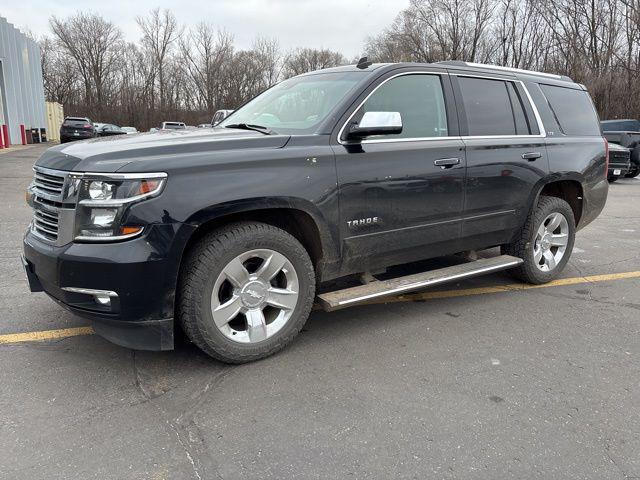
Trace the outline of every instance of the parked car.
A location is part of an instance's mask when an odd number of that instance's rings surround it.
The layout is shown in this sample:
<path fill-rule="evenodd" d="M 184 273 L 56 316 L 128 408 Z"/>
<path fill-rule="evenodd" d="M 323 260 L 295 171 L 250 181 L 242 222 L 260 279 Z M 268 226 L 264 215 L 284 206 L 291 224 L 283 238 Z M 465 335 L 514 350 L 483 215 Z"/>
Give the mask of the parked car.
<path fill-rule="evenodd" d="M 186 127 L 185 123 L 181 122 L 163 122 L 161 126 L 161 130 L 171 130 L 182 129 L 186 129 Z"/>
<path fill-rule="evenodd" d="M 205 124 L 201 124 L 197 125 L 197 128 L 212 128 L 212 125 L 207 123 L 203 123 Z"/>
<path fill-rule="evenodd" d="M 215 112 L 211 122 L 211 126 L 215 126 L 217 125 L 231 114 L 234 110 L 226 110 L 222 109 L 224 110 L 218 110 Z"/>
<path fill-rule="evenodd" d="M 125 135 L 126 133 L 121 127 L 111 124 L 103 124 L 97 131 L 98 136 L 106 136 Z"/>
<path fill-rule="evenodd" d="M 209 132 L 188 131 L 175 140 L 162 134 L 52 147 L 38 159 L 28 197 L 35 214 L 24 239 L 24 263 L 31 291 L 45 291 L 68 310 L 91 319 L 98 335 L 130 348 L 158 350 L 173 349 L 174 321 L 192 341 L 211 356 L 234 364 L 266 357 L 288 345 L 304 326 L 316 297 L 323 308 L 332 310 L 442 283 L 505 269 L 523 281 L 540 284 L 556 279 L 570 259 L 576 232 L 597 218 L 607 199 L 607 147 L 588 91 L 569 77 L 460 62 L 425 64 L 372 64 L 363 60 L 356 65 L 333 68 L 292 77 L 254 98 Z M 334 278 L 370 277 L 390 266 L 499 246 L 500 254 L 444 268 L 332 290 Z"/>
<path fill-rule="evenodd" d="M 602 121 L 601 125 L 604 135 L 611 144 L 617 144 L 630 149 L 630 166 L 628 171 L 624 176 L 630 178 L 640 175 L 640 123 L 638 120 L 628 119 L 626 120 L 610 120 Z"/>
<path fill-rule="evenodd" d="M 88 117 L 66 117 L 63 122 L 60 128 L 60 143 L 64 143 L 75 140 L 87 139 L 96 137 L 96 130 L 94 125 Z"/>
<path fill-rule="evenodd" d="M 609 143 L 608 182 L 612 183 L 628 174 L 630 170 L 630 151 L 629 149 L 615 143 Z"/>
<path fill-rule="evenodd" d="M 129 126 L 125 126 L 120 128 L 127 134 L 134 134 L 139 133 L 137 129 L 134 127 Z"/>

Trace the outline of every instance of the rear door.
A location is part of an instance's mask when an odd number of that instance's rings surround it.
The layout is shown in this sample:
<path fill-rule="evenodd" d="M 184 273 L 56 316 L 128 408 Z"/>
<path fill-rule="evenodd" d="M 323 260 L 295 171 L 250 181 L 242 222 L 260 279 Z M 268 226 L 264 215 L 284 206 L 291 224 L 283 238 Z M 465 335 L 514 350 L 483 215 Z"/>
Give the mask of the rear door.
<path fill-rule="evenodd" d="M 549 167 L 541 121 L 531 104 L 530 97 L 523 83 L 511 77 L 451 74 L 460 120 L 462 139 L 466 147 L 467 173 L 465 184 L 464 219 L 462 226 L 462 237 L 466 248 L 481 248 L 507 242 L 515 229 L 523 223 L 529 208 L 530 195 L 536 184 L 548 174 Z"/>
<path fill-rule="evenodd" d="M 450 81 L 447 74 L 417 71 L 389 74 L 366 97 L 343 125 L 359 120 L 366 111 L 400 112 L 404 129 L 401 134 L 370 137 L 358 142 L 347 141 L 343 135 L 334 145 L 340 198 L 341 232 L 343 240 L 343 255 L 348 269 L 360 271 L 384 265 L 437 256 L 445 250 L 455 250 L 460 233 L 464 175 L 464 146 L 457 133 L 457 121 Z"/>

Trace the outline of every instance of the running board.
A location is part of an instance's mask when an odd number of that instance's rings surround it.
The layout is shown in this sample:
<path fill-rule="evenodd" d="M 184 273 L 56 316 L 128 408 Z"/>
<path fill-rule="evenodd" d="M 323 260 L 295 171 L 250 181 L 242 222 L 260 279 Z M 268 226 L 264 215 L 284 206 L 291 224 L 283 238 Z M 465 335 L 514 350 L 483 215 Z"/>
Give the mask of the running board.
<path fill-rule="evenodd" d="M 351 306 L 374 299 L 397 294 L 405 293 L 454 281 L 508 269 L 517 266 L 524 262 L 521 258 L 505 255 L 489 258 L 485 258 L 462 264 L 382 281 L 377 281 L 362 285 L 325 293 L 318 295 L 318 299 L 321 306 L 325 311 L 332 311 Z"/>

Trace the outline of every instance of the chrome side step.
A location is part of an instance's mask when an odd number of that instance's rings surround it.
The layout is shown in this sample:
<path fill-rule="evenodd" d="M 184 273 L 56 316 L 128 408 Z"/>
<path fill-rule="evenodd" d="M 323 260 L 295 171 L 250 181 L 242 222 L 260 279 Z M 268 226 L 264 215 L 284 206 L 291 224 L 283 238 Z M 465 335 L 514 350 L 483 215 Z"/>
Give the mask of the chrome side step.
<path fill-rule="evenodd" d="M 391 295 L 405 293 L 445 283 L 512 268 L 524 262 L 521 258 L 505 255 L 489 258 L 485 258 L 462 264 L 382 281 L 377 281 L 363 285 L 348 288 L 318 295 L 319 303 L 325 311 L 332 311 L 358 304 L 366 301 Z"/>

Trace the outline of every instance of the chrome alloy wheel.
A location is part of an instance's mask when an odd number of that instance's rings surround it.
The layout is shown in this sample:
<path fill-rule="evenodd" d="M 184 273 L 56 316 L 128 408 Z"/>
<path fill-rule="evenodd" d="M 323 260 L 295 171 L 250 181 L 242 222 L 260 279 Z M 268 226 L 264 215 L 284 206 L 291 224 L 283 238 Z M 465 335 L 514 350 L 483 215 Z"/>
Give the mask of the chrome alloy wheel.
<path fill-rule="evenodd" d="M 292 264 L 284 255 L 269 249 L 255 249 L 239 255 L 227 264 L 217 278 L 211 295 L 211 307 L 213 319 L 216 326 L 226 337 L 236 342 L 253 344 L 270 338 L 284 327 L 292 315 L 298 302 L 299 290 L 298 276 Z"/>
<path fill-rule="evenodd" d="M 547 216 L 538 229 L 536 235 L 533 247 L 534 261 L 540 270 L 546 272 L 554 270 L 565 254 L 569 237 L 569 227 L 567 219 L 561 213 L 555 212 Z"/>

